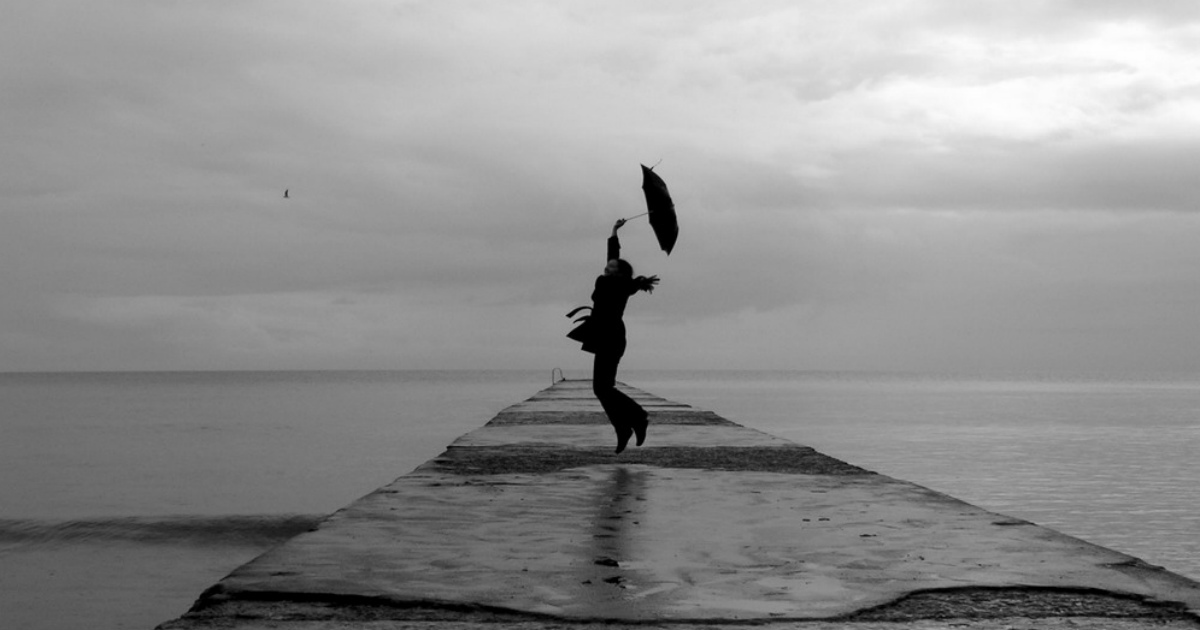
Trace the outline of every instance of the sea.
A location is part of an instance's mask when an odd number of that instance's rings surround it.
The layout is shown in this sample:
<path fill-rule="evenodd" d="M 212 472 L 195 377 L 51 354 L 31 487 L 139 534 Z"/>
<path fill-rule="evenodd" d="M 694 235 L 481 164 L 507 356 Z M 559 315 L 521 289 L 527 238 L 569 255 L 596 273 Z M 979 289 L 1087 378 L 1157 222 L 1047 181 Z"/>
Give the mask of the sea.
<path fill-rule="evenodd" d="M 240 565 L 442 452 L 451 441 L 554 382 L 551 370 L 361 371 L 0 373 L 0 628 L 13 630 L 148 629 L 186 613 L 201 592 Z M 623 369 L 618 380 L 665 398 L 718 413 L 735 422 L 785 438 L 868 469 L 928 487 L 996 512 L 1023 518 L 1200 580 L 1200 374 L 960 374 L 756 371 L 659 371 Z"/>

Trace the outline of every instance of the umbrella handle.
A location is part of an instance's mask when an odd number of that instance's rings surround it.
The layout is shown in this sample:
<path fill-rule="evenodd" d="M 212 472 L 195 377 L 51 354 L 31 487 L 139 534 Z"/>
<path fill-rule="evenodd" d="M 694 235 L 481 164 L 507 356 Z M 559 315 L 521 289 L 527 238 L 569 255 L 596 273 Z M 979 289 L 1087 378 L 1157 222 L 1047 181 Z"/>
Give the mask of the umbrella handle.
<path fill-rule="evenodd" d="M 626 219 L 624 220 L 627 221 L 644 216 L 648 215 L 649 213 L 650 212 L 646 212 Z"/>

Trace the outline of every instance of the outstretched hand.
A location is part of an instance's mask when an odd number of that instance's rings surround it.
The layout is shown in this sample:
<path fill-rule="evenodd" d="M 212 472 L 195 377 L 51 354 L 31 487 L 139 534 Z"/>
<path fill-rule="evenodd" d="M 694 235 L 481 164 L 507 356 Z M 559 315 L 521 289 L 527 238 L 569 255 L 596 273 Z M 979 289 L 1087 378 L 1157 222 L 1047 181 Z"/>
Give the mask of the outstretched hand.
<path fill-rule="evenodd" d="M 613 235 L 616 235 L 617 230 L 623 226 L 627 221 L 624 217 L 616 221 L 613 227 Z"/>
<path fill-rule="evenodd" d="M 648 277 L 644 276 L 638 276 L 637 281 L 639 286 L 638 288 L 647 292 L 648 293 L 652 293 L 659 280 L 658 275 Z"/>

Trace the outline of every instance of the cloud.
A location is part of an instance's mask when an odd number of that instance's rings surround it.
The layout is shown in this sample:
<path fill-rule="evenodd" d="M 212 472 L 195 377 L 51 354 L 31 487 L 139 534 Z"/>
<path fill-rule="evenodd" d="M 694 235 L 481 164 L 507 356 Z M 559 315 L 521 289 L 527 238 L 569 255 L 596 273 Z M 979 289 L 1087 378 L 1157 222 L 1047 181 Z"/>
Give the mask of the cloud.
<path fill-rule="evenodd" d="M 674 192 L 682 226 L 679 245 L 669 258 L 659 251 L 643 219 L 622 229 L 626 252 L 640 272 L 663 276 L 658 292 L 631 301 L 629 316 L 658 365 L 856 367 L 1054 361 L 1046 347 L 1085 363 L 1122 352 L 1175 367 L 1189 364 L 1165 339 L 1185 334 L 1193 282 L 1182 238 L 1194 235 L 1197 70 L 1193 61 L 1199 11 L 1189 3 L 1014 2 L 997 7 L 929 0 L 887 4 L 675 2 L 641 3 L 234 2 L 93 4 L 54 0 L 16 7 L 0 31 L 4 155 L 0 155 L 0 290 L 5 296 L 1 368 L 339 365 L 473 367 L 479 362 L 541 368 L 564 352 L 565 310 L 587 301 L 612 221 L 642 212 L 639 163 L 655 164 Z"/>

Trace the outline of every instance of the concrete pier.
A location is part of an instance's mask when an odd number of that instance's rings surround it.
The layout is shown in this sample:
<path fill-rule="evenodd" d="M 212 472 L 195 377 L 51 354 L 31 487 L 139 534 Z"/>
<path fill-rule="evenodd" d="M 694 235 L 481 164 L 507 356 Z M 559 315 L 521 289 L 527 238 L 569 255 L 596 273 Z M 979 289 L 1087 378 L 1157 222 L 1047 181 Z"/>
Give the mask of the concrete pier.
<path fill-rule="evenodd" d="M 586 628 L 630 624 L 659 628 L 764 626 L 813 630 L 893 628 L 1200 628 L 1200 584 L 1133 557 L 974 506 L 928 489 L 868 471 L 794 443 L 731 422 L 714 414 L 621 386 L 651 412 L 647 444 L 613 455 L 614 435 L 587 381 L 563 381 L 500 413 L 484 426 L 457 439 L 445 453 L 330 516 L 313 531 L 297 536 L 238 569 L 202 594 L 191 612 L 159 627 L 164 630 L 281 628 L 299 630 L 350 628 Z"/>

